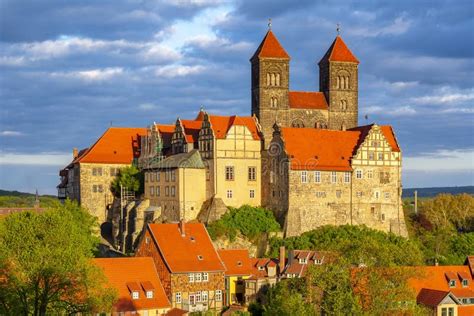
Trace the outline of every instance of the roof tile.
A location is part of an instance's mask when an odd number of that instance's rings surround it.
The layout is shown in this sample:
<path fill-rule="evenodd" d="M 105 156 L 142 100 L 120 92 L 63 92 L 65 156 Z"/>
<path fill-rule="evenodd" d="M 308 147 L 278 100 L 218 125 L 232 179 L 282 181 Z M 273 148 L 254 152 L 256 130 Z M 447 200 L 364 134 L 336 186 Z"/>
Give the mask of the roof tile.
<path fill-rule="evenodd" d="M 328 110 L 328 105 L 324 93 L 320 92 L 311 92 L 293 91 L 289 91 L 289 104 L 290 108 L 309 109 L 315 109 Z"/>
<path fill-rule="evenodd" d="M 359 64 L 359 61 L 353 54 L 339 35 L 338 35 L 333 42 L 328 50 L 323 57 L 319 63 L 326 61 L 349 62 L 355 63 Z"/>
<path fill-rule="evenodd" d="M 289 56 L 276 37 L 270 29 L 266 34 L 264 38 L 254 54 L 251 59 L 251 60 L 258 57 L 261 58 L 274 58 L 289 59 Z"/>

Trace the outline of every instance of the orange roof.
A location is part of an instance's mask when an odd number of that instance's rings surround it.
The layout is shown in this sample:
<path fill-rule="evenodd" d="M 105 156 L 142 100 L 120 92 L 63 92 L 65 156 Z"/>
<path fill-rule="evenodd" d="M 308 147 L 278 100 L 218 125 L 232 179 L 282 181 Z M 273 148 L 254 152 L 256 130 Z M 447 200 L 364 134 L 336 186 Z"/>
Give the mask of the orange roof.
<path fill-rule="evenodd" d="M 252 135 L 253 139 L 260 140 L 260 136 L 259 135 L 256 120 L 252 117 L 240 117 L 235 115 L 231 116 L 223 116 L 209 115 L 209 120 L 211 124 L 211 127 L 214 132 L 215 137 L 219 139 L 225 139 L 229 130 L 233 125 L 242 126 L 246 126 L 249 130 Z"/>
<path fill-rule="evenodd" d="M 338 35 L 333 42 L 328 50 L 323 57 L 319 63 L 325 61 L 329 61 L 348 62 L 359 63 L 358 59 L 356 58 L 347 46 L 339 35 Z"/>
<path fill-rule="evenodd" d="M 465 276 L 470 275 L 469 267 L 466 265 L 461 266 L 430 266 L 416 267 L 417 271 L 417 277 L 409 279 L 409 285 L 415 290 L 417 295 L 423 288 L 444 291 L 448 291 L 454 294 L 457 298 L 470 297 L 474 297 L 474 281 L 471 275 L 468 281 L 468 286 L 462 286 L 462 279 L 459 275 Z M 450 288 L 448 278 L 452 278 L 456 281 L 456 285 Z"/>
<path fill-rule="evenodd" d="M 159 124 L 155 124 L 155 127 L 159 132 L 161 136 L 163 142 L 163 146 L 164 148 L 172 146 L 171 145 L 171 140 L 175 130 L 175 125 L 169 125 Z"/>
<path fill-rule="evenodd" d="M 278 259 L 270 258 L 250 258 L 252 273 L 253 278 L 263 278 L 268 277 L 267 268 L 268 267 L 276 267 L 279 261 Z"/>
<path fill-rule="evenodd" d="M 182 124 L 184 129 L 185 137 L 187 143 L 195 143 L 198 141 L 199 133 L 200 130 L 202 125 L 202 121 L 190 120 L 181 120 L 181 124 Z"/>
<path fill-rule="evenodd" d="M 436 290 L 428 289 L 422 289 L 418 295 L 417 296 L 417 303 L 420 303 L 427 306 L 434 307 L 438 306 L 445 297 L 449 295 L 449 292 L 445 291 Z"/>
<path fill-rule="evenodd" d="M 106 163 L 127 164 L 131 164 L 134 158 L 138 158 L 139 138 L 142 136 L 146 135 L 146 128 L 136 128 L 114 127 L 109 127 L 106 131 L 89 149 L 72 162 L 75 163 Z"/>
<path fill-rule="evenodd" d="M 252 267 L 250 258 L 249 253 L 247 249 L 219 249 L 218 253 L 223 262 L 226 269 L 225 275 L 252 275 Z"/>
<path fill-rule="evenodd" d="M 459 305 L 458 308 L 458 316 L 470 316 L 474 315 L 474 305 Z"/>
<path fill-rule="evenodd" d="M 269 30 L 266 34 L 264 38 L 254 54 L 251 59 L 251 60 L 257 57 L 262 58 L 260 57 L 267 58 L 276 58 L 289 59 L 290 57 L 281 45 L 271 30 Z"/>
<path fill-rule="evenodd" d="M 327 110 L 328 107 L 324 93 L 320 92 L 311 92 L 289 91 L 289 104 L 290 108 L 313 109 L 318 109 Z"/>
<path fill-rule="evenodd" d="M 127 257 L 125 258 L 99 258 L 93 259 L 93 262 L 102 269 L 110 284 L 117 289 L 119 297 L 118 301 L 114 305 L 114 310 L 118 312 L 124 311 L 137 311 L 145 309 L 164 308 L 171 307 L 160 281 L 152 257 Z M 153 299 L 146 298 L 146 289 L 153 289 Z M 132 299 L 131 289 L 139 292 L 139 299 Z"/>
<path fill-rule="evenodd" d="M 327 130 L 311 128 L 281 128 L 281 135 L 285 144 L 285 150 L 291 162 L 291 169 L 296 170 L 321 170 L 348 171 L 352 170 L 350 163 L 352 156 L 356 149 L 361 132 L 359 131 L 345 131 Z"/>
<path fill-rule="evenodd" d="M 205 227 L 202 223 L 185 223 L 185 236 L 182 237 L 178 222 L 168 224 L 148 224 L 148 227 L 169 269 L 172 273 L 226 271 L 214 247 Z"/>
<path fill-rule="evenodd" d="M 381 125 L 383 126 L 379 126 L 384 136 L 388 143 L 391 147 L 393 151 L 398 152 L 400 152 L 400 149 L 394 133 L 392 127 L 388 125 Z M 349 129 L 349 131 L 361 131 L 362 133 L 360 140 L 360 143 L 363 142 L 366 136 L 374 124 L 369 124 L 371 125 L 360 126 Z"/>

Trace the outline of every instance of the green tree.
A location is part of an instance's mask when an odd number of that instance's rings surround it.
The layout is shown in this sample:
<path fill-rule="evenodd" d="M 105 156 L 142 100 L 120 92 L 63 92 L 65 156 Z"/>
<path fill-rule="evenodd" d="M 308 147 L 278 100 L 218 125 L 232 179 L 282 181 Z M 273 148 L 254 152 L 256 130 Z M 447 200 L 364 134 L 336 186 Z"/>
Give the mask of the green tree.
<path fill-rule="evenodd" d="M 284 246 L 288 249 L 297 249 L 320 250 L 334 251 L 341 254 L 351 264 L 356 265 L 363 264 L 367 266 L 386 266 L 409 265 L 419 265 L 423 263 L 424 259 L 423 253 L 420 249 L 419 243 L 396 235 L 368 228 L 364 226 L 354 226 L 350 225 L 336 226 L 328 225 L 302 234 L 301 236 L 292 237 L 284 239 L 274 238 L 270 239 L 270 256 L 277 256 L 279 247 Z"/>
<path fill-rule="evenodd" d="M 81 312 L 86 313 L 96 311 L 110 310 L 116 296 L 115 290 L 106 287 L 106 280 L 101 270 L 92 263 L 91 259 L 99 240 L 94 234 L 95 220 L 84 210 L 74 203 L 67 201 L 64 206 L 59 206 L 41 213 L 29 212 L 14 213 L 0 220 L 0 314 L 11 315 L 30 315 L 65 314 Z"/>
<path fill-rule="evenodd" d="M 278 315 L 285 316 L 307 316 L 316 315 L 316 311 L 313 305 L 305 299 L 304 292 L 301 287 L 301 285 L 304 280 L 283 280 L 270 288 L 267 294 L 266 302 L 263 306 L 263 315 L 268 316 Z"/>
<path fill-rule="evenodd" d="M 116 177 L 112 182 L 111 186 L 112 190 L 116 196 L 120 196 L 121 186 L 125 189 L 132 191 L 139 194 L 143 193 L 144 182 L 143 175 L 136 166 L 132 165 L 127 167 L 122 168 L 119 173 Z"/>

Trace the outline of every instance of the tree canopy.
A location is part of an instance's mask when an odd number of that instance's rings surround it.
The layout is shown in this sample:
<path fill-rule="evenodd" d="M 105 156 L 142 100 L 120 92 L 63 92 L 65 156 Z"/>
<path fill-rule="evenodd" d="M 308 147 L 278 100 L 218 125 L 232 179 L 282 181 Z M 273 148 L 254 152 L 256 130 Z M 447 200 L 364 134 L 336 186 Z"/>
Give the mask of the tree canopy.
<path fill-rule="evenodd" d="M 120 188 L 121 186 L 125 189 L 139 194 L 143 193 L 143 174 L 139 171 L 137 167 L 133 165 L 126 167 L 120 169 L 119 173 L 113 181 L 112 180 L 111 188 L 113 192 L 116 196 L 120 196 L 120 192 L 121 192 Z"/>
<path fill-rule="evenodd" d="M 91 259 L 99 240 L 94 234 L 95 220 L 84 210 L 74 203 L 67 201 L 64 206 L 60 206 L 43 212 L 26 212 L 14 213 L 0 220 L 0 314 L 11 315 L 31 315 L 64 314 L 82 312 L 86 313 L 95 311 L 110 310 L 116 295 L 115 291 L 106 286 L 105 277 L 102 271 L 92 263 Z"/>

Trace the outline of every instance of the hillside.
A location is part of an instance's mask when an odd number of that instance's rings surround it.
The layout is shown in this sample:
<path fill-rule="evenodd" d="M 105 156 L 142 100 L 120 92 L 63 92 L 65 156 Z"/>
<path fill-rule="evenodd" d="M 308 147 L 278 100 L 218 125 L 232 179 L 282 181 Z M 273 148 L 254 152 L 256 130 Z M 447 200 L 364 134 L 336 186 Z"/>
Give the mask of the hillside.
<path fill-rule="evenodd" d="M 33 207 L 35 202 L 35 194 L 27 193 L 23 192 L 15 191 L 0 190 L 0 208 L 18 208 Z M 40 203 L 40 207 L 49 207 L 57 205 L 58 201 L 57 197 L 49 195 L 39 195 Z"/>
<path fill-rule="evenodd" d="M 425 197 L 433 197 L 437 195 L 442 193 L 453 194 L 460 194 L 465 193 L 469 194 L 474 195 L 474 186 L 461 186 L 457 187 L 443 187 L 421 188 L 413 188 L 403 189 L 402 198 L 408 198 L 413 197 L 415 189 L 418 193 L 418 197 L 422 198 Z"/>

